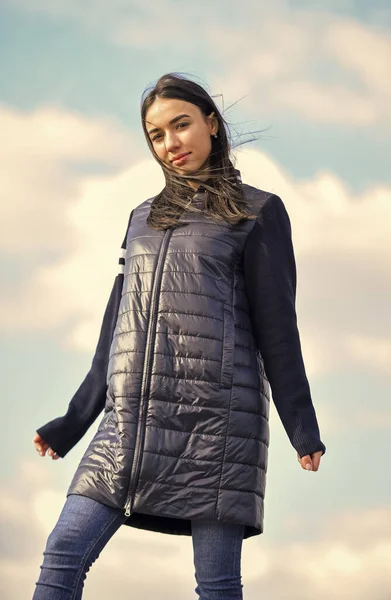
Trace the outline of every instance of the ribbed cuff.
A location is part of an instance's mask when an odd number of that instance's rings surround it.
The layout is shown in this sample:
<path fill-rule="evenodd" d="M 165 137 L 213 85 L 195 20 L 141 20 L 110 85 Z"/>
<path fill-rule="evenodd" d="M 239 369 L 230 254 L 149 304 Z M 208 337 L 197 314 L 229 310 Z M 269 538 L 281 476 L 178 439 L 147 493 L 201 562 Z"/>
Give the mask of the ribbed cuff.
<path fill-rule="evenodd" d="M 323 456 L 326 452 L 326 447 L 320 439 L 314 439 L 314 437 L 310 436 L 301 435 L 298 439 L 295 440 L 294 446 L 301 459 L 304 456 L 312 454 L 321 450 Z"/>
<path fill-rule="evenodd" d="M 72 431 L 72 435 L 64 436 L 64 431 L 65 423 L 64 421 L 65 417 L 59 417 L 36 429 L 36 431 L 49 446 L 62 458 L 74 447 L 81 437 L 78 433 L 76 427 L 70 429 L 68 420 L 65 428 Z"/>

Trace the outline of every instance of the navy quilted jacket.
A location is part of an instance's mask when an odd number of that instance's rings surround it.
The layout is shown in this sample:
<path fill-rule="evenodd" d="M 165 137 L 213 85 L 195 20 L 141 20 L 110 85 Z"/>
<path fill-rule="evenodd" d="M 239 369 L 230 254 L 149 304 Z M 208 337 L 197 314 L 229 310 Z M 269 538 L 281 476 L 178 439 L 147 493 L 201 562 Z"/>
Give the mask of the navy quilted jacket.
<path fill-rule="evenodd" d="M 157 232 L 145 223 L 153 197 L 132 210 L 120 260 L 122 272 L 116 277 L 104 317 L 97 348 L 90 371 L 70 403 L 67 414 L 36 430 L 60 456 L 65 456 L 104 409 L 98 429 L 80 461 L 67 493 L 81 494 L 125 511 L 127 525 L 173 534 L 191 535 L 191 519 L 208 519 L 246 525 L 245 538 L 262 533 L 269 438 L 269 382 L 277 411 L 293 446 L 301 456 L 326 448 L 322 443 L 303 362 L 295 308 L 296 272 L 289 217 L 280 197 L 241 183 L 249 208 L 261 218 L 234 225 L 213 222 L 206 214 L 183 213 L 179 227 Z M 202 205 L 204 191 L 201 185 L 192 200 Z"/>

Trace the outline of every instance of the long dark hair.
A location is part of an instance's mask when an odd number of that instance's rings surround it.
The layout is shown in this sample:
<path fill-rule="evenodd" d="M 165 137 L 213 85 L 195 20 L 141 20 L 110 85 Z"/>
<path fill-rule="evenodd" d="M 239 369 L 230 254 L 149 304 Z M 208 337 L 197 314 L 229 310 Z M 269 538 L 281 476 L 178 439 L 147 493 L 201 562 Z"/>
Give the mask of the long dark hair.
<path fill-rule="evenodd" d="M 141 103 L 141 121 L 147 143 L 153 155 L 163 170 L 166 183 L 164 188 L 153 200 L 147 221 L 150 226 L 156 229 L 166 229 L 178 225 L 178 219 L 184 211 L 197 212 L 207 211 L 209 216 L 216 221 L 225 221 L 234 225 L 245 219 L 254 219 L 258 217 L 248 212 L 245 197 L 230 154 L 232 145 L 229 127 L 212 98 L 203 87 L 191 80 L 176 73 L 168 73 L 159 78 L 156 84 L 143 92 Z M 212 146 L 208 166 L 202 167 L 189 175 L 180 174 L 170 169 L 156 154 L 146 127 L 146 114 L 157 97 L 183 100 L 197 106 L 205 117 L 214 112 L 219 124 L 217 138 L 211 136 Z M 194 188 L 189 185 L 190 181 L 200 184 L 205 188 L 205 203 L 201 209 L 190 202 L 195 192 Z"/>

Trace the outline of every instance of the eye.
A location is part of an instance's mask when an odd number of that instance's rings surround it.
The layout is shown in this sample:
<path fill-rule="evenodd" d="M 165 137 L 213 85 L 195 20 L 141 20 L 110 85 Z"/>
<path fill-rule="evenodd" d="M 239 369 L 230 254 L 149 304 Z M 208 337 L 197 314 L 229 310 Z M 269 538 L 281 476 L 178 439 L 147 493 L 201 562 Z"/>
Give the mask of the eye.
<path fill-rule="evenodd" d="M 189 125 L 189 123 L 185 122 L 181 122 L 176 125 L 176 128 L 181 128 L 185 127 Z M 152 137 L 152 142 L 158 139 L 158 138 L 162 136 L 162 134 L 156 134 L 156 135 Z"/>

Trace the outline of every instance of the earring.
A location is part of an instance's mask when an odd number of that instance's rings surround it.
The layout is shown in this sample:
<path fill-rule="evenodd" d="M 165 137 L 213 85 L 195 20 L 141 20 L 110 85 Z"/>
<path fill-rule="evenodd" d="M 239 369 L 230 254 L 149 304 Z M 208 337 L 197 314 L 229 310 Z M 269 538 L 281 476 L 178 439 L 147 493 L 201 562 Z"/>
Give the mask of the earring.
<path fill-rule="evenodd" d="M 213 137 L 216 138 L 219 136 L 216 134 L 214 134 Z"/>

